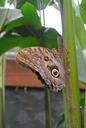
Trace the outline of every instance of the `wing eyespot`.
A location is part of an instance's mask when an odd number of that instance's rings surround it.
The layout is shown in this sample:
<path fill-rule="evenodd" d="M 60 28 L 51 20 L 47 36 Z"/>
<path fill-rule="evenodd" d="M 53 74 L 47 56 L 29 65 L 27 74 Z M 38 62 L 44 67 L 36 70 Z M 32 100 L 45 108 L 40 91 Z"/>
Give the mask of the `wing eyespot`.
<path fill-rule="evenodd" d="M 60 72 L 57 66 L 55 66 L 51 65 L 53 66 L 47 66 L 48 69 L 53 77 L 58 78 L 60 76 Z"/>
<path fill-rule="evenodd" d="M 44 59 L 45 61 L 49 61 L 49 57 L 47 56 L 45 56 Z"/>
<path fill-rule="evenodd" d="M 52 69 L 51 73 L 53 76 L 57 78 L 57 76 L 58 78 L 60 74 L 58 69 L 54 68 L 55 69 Z"/>

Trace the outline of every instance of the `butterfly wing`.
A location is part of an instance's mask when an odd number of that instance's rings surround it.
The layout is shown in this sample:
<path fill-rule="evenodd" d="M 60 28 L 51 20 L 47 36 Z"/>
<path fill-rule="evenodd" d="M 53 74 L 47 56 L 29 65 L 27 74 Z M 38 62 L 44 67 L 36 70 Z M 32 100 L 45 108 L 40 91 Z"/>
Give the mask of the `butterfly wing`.
<path fill-rule="evenodd" d="M 64 69 L 62 61 L 62 59 L 58 53 L 58 51 L 54 49 L 55 50 L 51 50 L 43 47 L 33 47 L 29 48 L 25 48 L 23 49 L 17 54 L 16 59 L 19 63 L 24 65 L 25 67 L 29 67 L 39 73 L 40 75 L 47 85 L 49 85 L 50 89 L 53 89 L 53 91 L 57 91 L 62 89 L 64 87 L 65 81 L 65 76 L 64 78 L 65 74 Z"/>

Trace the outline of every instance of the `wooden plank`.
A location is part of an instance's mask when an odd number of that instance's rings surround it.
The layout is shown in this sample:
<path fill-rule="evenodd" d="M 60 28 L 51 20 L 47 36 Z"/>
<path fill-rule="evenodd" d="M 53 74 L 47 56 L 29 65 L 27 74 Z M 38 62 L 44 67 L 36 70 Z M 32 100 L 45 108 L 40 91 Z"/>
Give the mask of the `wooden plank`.
<path fill-rule="evenodd" d="M 5 77 L 5 85 L 8 86 L 15 86 L 24 87 L 22 86 L 27 87 L 43 87 L 43 86 L 40 80 L 38 80 L 36 75 L 30 70 L 28 70 L 25 68 L 24 68 L 18 64 L 15 60 L 7 60 L 6 62 Z"/>

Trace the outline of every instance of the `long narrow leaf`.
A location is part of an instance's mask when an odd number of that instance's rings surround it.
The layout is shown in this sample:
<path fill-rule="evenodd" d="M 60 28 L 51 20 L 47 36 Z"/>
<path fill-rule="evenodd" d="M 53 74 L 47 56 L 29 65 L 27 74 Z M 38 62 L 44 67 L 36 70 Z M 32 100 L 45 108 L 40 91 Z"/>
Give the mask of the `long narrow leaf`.
<path fill-rule="evenodd" d="M 75 36 L 73 19 L 72 4 L 72 0 L 63 0 L 63 7 L 64 23 L 63 29 L 64 31 L 64 40 L 65 48 L 67 49 L 68 55 L 66 56 L 68 56 L 65 61 L 65 67 L 67 72 L 66 73 L 66 87 L 64 91 L 64 97 L 65 95 L 64 99 L 66 120 L 66 128 L 81 128 L 81 124 L 80 107 L 80 97 L 78 81 L 77 73 L 77 69 L 76 64 L 77 66 L 76 59 L 75 42 Z"/>

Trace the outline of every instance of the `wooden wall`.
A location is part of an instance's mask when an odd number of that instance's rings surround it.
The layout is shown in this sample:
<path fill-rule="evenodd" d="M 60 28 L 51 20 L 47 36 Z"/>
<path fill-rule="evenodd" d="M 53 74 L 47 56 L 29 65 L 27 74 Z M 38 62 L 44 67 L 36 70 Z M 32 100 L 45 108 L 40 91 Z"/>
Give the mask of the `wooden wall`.
<path fill-rule="evenodd" d="M 34 73 L 33 74 L 31 70 L 27 70 L 27 69 L 21 66 L 14 60 L 6 60 L 6 64 L 5 77 L 5 85 L 8 86 L 12 86 L 27 87 L 43 87 L 43 86 L 40 81 L 41 80 L 38 80 L 36 75 Z"/>

